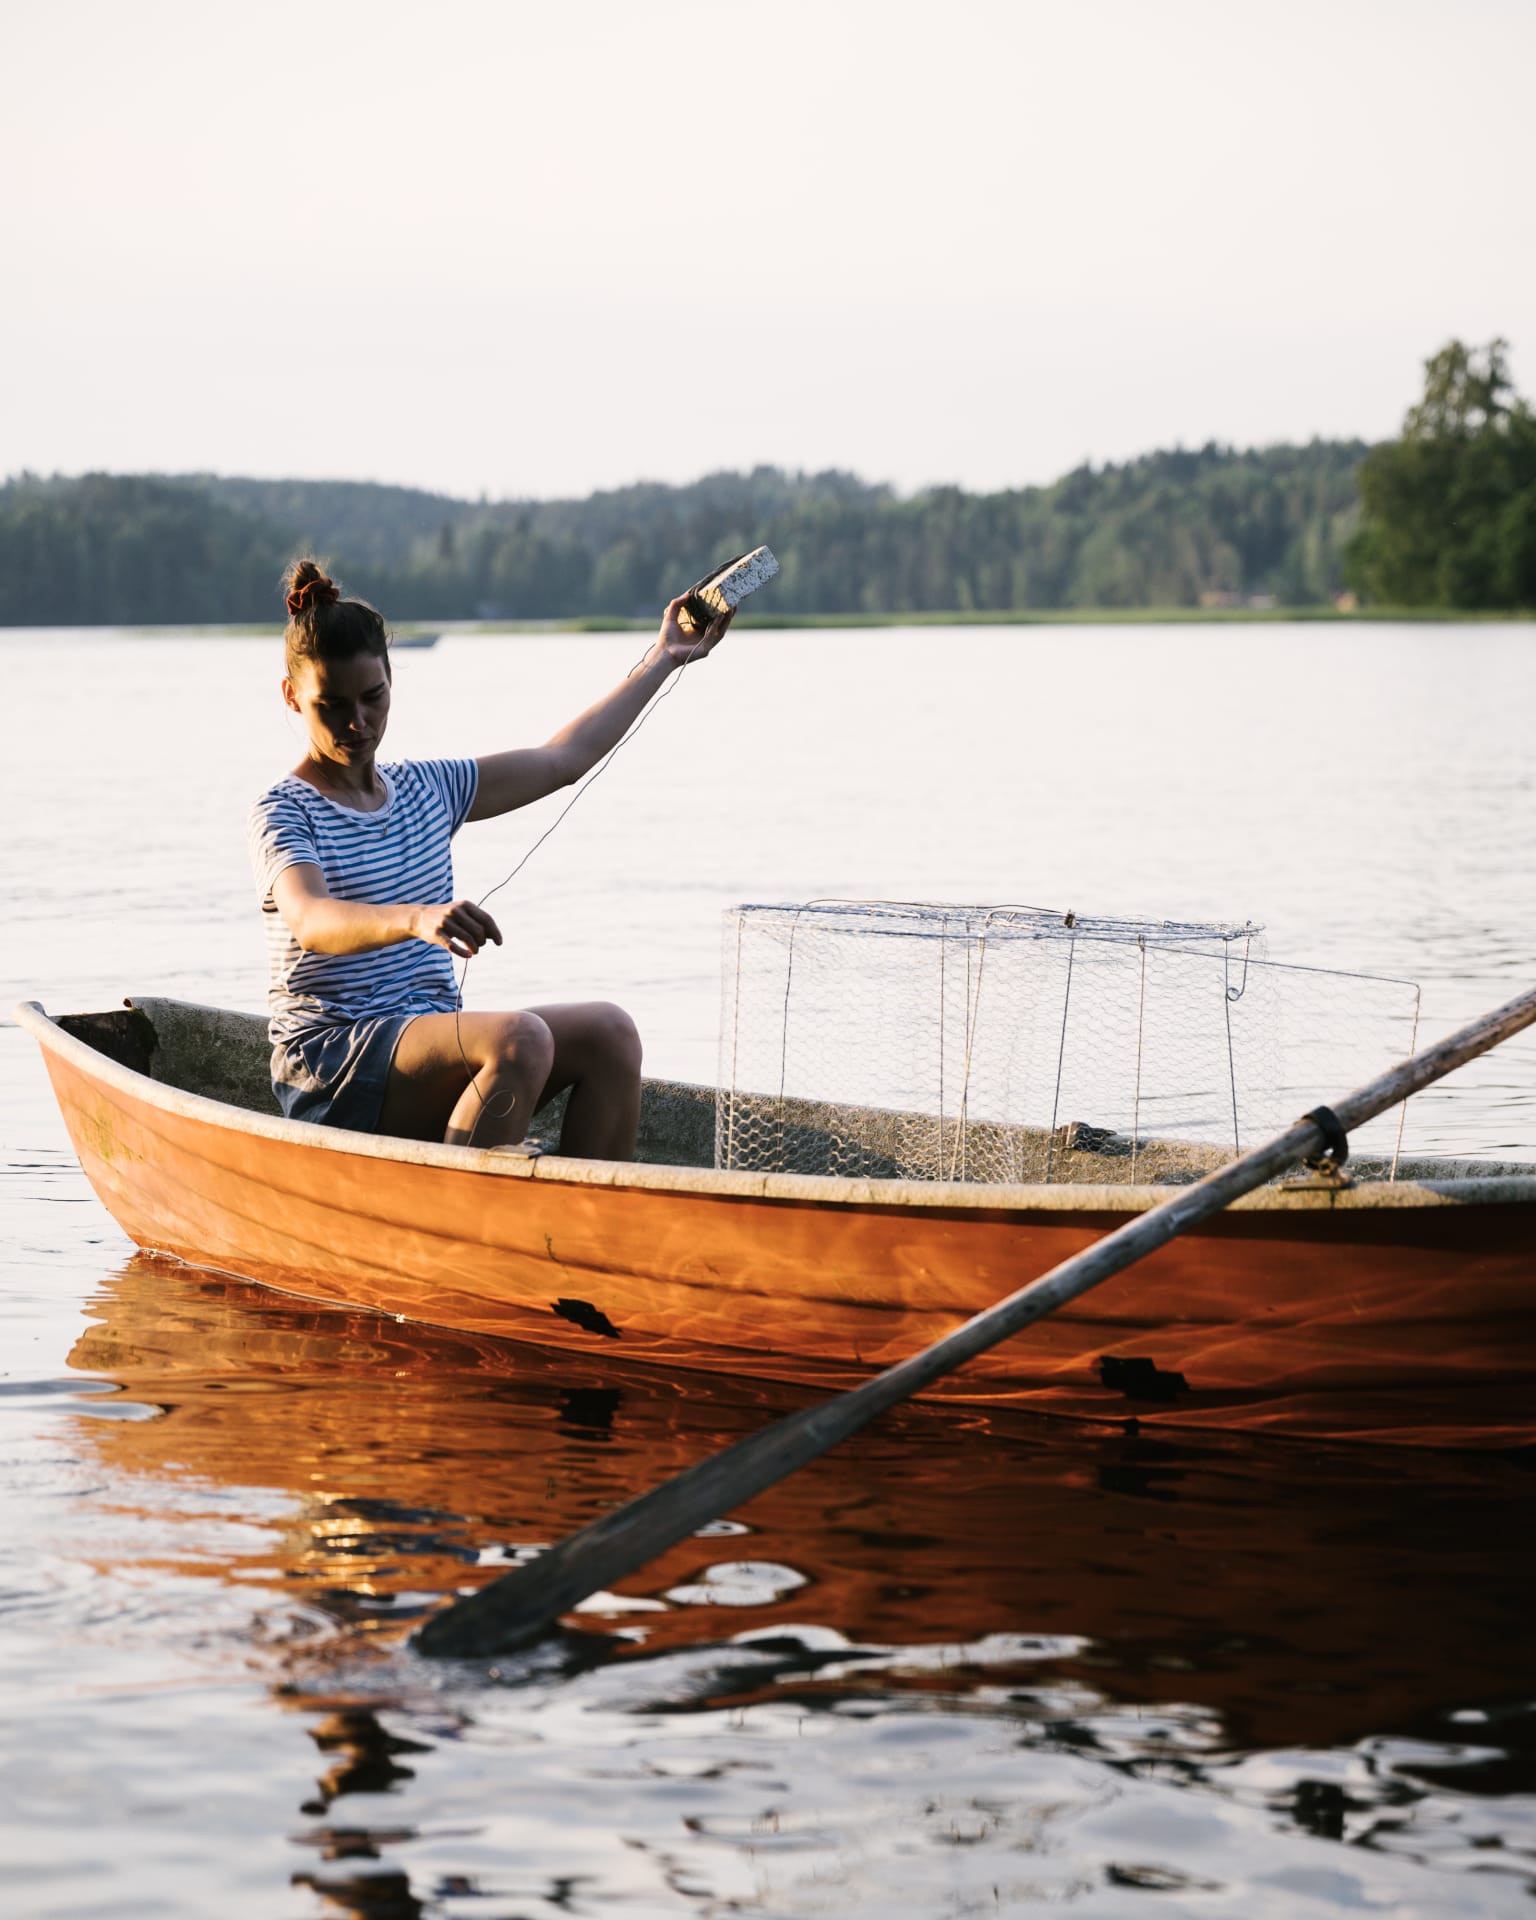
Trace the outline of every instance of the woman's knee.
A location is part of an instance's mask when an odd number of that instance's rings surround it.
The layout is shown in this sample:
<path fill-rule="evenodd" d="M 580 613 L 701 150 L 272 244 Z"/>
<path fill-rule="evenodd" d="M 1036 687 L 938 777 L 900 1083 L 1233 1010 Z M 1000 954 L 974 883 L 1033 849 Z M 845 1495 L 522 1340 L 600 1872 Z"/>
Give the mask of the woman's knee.
<path fill-rule="evenodd" d="M 553 1064 L 555 1049 L 554 1037 L 548 1024 L 535 1013 L 519 1012 L 499 1017 L 491 1037 L 491 1064 L 497 1069 L 527 1072 L 541 1084 L 548 1076 Z"/>
<path fill-rule="evenodd" d="M 638 1075 L 642 1064 L 643 1048 L 638 1028 L 626 1010 L 613 1003 L 594 1003 L 591 1009 L 594 1037 L 608 1058 L 617 1065 Z"/>

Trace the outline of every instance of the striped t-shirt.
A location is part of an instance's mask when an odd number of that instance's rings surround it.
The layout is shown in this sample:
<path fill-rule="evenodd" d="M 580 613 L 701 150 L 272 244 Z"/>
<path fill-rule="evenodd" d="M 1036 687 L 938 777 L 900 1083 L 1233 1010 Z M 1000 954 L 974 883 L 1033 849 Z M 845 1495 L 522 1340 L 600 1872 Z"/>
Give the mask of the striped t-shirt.
<path fill-rule="evenodd" d="M 268 935 L 270 1034 L 275 1045 L 309 1031 L 346 1024 L 380 1013 L 452 1011 L 458 1002 L 453 961 L 446 949 L 415 938 L 365 953 L 342 955 L 305 952 L 274 905 L 273 882 L 286 867 L 304 862 L 318 866 L 331 897 L 356 902 L 429 904 L 454 900 L 450 839 L 467 817 L 477 791 L 478 770 L 474 759 L 378 764 L 388 798 L 379 810 L 364 813 L 332 800 L 298 777 L 288 774 L 256 800 L 249 819 L 249 847 Z"/>

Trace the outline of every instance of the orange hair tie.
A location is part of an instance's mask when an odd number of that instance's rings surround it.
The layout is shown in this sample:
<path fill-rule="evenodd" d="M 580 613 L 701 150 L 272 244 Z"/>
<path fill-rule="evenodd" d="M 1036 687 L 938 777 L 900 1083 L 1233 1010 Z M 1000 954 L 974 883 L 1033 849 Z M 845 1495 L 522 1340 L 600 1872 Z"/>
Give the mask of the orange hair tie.
<path fill-rule="evenodd" d="M 290 617 L 298 617 L 312 600 L 317 604 L 335 604 L 341 596 L 334 584 L 322 578 L 315 578 L 286 596 L 286 608 Z"/>

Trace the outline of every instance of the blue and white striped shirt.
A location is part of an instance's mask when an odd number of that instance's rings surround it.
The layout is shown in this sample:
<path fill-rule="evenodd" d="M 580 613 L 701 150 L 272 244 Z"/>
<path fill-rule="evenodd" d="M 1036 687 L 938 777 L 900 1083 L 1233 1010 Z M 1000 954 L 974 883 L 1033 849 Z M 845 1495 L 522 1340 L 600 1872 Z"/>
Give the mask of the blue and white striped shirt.
<path fill-rule="evenodd" d="M 331 897 L 357 902 L 428 904 L 455 898 L 450 843 L 472 806 L 479 782 L 476 762 L 467 760 L 405 761 L 376 767 L 389 796 L 380 809 L 367 813 L 339 804 L 295 776 L 287 775 L 257 799 L 249 819 L 249 849 L 268 935 L 270 1034 L 274 1045 L 319 1028 L 347 1025 L 377 1013 L 452 1011 L 458 1002 L 452 958 L 444 948 L 414 939 L 365 953 L 339 955 L 305 952 L 274 905 L 273 883 L 284 868 L 304 862 L 318 866 Z"/>

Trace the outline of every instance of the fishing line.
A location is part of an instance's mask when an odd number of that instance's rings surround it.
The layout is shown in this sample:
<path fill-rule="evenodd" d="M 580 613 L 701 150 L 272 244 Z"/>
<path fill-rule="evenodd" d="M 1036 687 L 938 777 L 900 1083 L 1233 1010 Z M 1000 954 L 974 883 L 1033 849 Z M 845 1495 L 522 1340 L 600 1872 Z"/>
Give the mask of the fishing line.
<path fill-rule="evenodd" d="M 703 647 L 695 647 L 683 659 L 668 685 L 643 708 L 628 729 L 602 759 L 576 787 L 570 798 L 548 827 L 532 842 L 507 874 L 474 903 L 479 907 L 512 882 L 565 819 L 580 798 L 607 769 L 621 749 L 633 739 L 666 699 L 676 691 L 688 667 L 697 658 L 706 657 Z M 463 1045 L 460 1021 L 463 1008 L 463 996 L 469 964 L 476 955 L 468 954 L 464 958 L 458 979 L 454 1015 L 455 1040 L 469 1085 L 476 1092 L 481 1108 L 476 1122 L 497 1116 L 476 1085 L 476 1076 Z M 652 651 L 649 646 L 625 676 L 627 681 L 640 671 Z"/>

